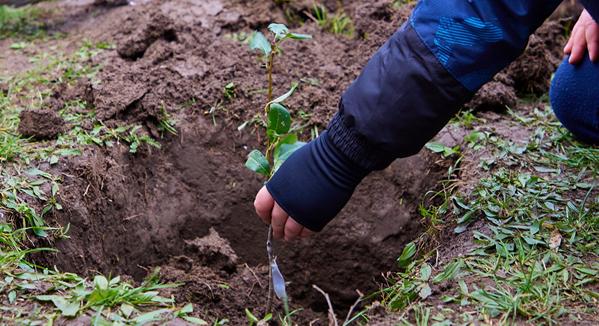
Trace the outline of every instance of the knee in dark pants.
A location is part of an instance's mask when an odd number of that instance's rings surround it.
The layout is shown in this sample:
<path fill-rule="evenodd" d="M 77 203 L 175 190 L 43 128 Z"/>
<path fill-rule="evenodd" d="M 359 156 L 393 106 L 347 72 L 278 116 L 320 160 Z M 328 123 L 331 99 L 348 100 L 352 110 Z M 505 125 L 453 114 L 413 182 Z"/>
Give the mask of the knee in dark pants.
<path fill-rule="evenodd" d="M 592 63 L 586 56 L 584 61 L 577 65 L 572 65 L 565 59 L 555 73 L 550 92 L 550 98 L 552 107 L 557 117 L 564 126 L 578 138 L 583 141 L 596 144 L 599 143 L 599 63 Z"/>

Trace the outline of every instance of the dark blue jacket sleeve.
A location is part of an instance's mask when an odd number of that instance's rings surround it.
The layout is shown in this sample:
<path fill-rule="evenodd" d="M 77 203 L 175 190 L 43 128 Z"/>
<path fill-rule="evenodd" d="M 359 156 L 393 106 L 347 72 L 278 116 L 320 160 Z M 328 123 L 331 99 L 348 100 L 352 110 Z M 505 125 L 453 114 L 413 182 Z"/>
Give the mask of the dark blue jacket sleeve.
<path fill-rule="evenodd" d="M 594 19 L 597 22 L 599 22 L 599 1 L 597 0 L 581 0 L 580 2 L 582 3 L 585 8 Z"/>
<path fill-rule="evenodd" d="M 420 2 L 408 22 L 387 41 L 371 59 L 360 75 L 342 96 L 339 110 L 320 139 L 308 144 L 304 150 L 291 157 L 279 170 L 267 186 L 277 202 L 298 222 L 311 230 L 318 231 L 337 214 L 351 196 L 355 187 L 368 172 L 387 167 L 394 159 L 415 154 L 441 129 L 464 103 L 486 82 L 518 56 L 526 46 L 529 36 L 553 11 L 561 1 L 555 0 L 472 0 L 467 1 L 425 0 Z"/>

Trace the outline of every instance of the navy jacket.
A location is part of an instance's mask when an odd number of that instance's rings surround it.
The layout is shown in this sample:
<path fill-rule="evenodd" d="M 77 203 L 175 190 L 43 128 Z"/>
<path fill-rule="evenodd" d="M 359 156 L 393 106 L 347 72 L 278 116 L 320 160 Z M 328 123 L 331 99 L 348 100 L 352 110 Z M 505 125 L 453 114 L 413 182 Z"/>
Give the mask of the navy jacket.
<path fill-rule="evenodd" d="M 359 76 L 341 97 L 339 112 L 332 119 L 327 130 L 319 138 L 300 149 L 286 161 L 266 186 L 281 207 L 299 223 L 313 231 L 320 231 L 344 206 L 361 180 L 371 171 L 386 168 L 394 159 L 415 154 L 440 131 L 464 103 L 485 83 L 520 55 L 525 48 L 529 37 L 558 6 L 562 0 L 421 0 L 411 17 L 375 54 Z M 582 1 L 595 19 L 599 18 L 599 0 Z"/>

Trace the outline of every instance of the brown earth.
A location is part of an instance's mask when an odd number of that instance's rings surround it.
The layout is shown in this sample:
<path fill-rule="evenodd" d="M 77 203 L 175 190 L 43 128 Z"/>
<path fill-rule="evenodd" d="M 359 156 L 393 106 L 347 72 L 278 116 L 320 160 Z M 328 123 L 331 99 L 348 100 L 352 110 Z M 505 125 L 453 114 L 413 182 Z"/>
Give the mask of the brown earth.
<path fill-rule="evenodd" d="M 98 83 L 82 80 L 76 86 L 58 86 L 53 97 L 57 103 L 77 98 L 85 100 L 108 127 L 128 123 L 143 124 L 145 132 L 160 138 L 156 123 L 167 111 L 177 122 L 178 135 L 164 137 L 161 150 L 145 148 L 134 156 L 123 146 L 87 149 L 84 154 L 59 166 L 64 180 L 60 196 L 65 210 L 54 217 L 56 223 L 70 226 L 69 239 L 55 242 L 60 253 L 35 257 L 38 263 L 88 275 L 98 272 L 130 275 L 139 281 L 153 267 L 161 266 L 164 279 L 185 284 L 172 292 L 178 299 L 195 303 L 206 318 L 228 317 L 234 325 L 246 322 L 244 309 L 266 305 L 265 241 L 267 228 L 255 216 L 251 201 L 263 181 L 242 167 L 247 153 L 261 143 L 256 139 L 261 129 L 252 125 L 238 132 L 237 127 L 253 119 L 264 101 L 264 70 L 257 57 L 237 38 L 256 29 L 263 29 L 270 21 L 304 20 L 312 1 L 303 1 L 281 8 L 268 1 L 218 0 L 175 0 L 107 8 L 90 4 L 85 6 L 64 2 L 65 16 L 54 28 L 117 43 L 116 49 L 99 57 L 104 69 L 97 75 Z M 425 151 L 416 156 L 395 162 L 389 169 L 371 175 L 357 190 L 348 206 L 324 232 L 300 243 L 275 244 L 280 266 L 287 278 L 293 307 L 304 307 L 299 318 L 305 322 L 319 317 L 324 325 L 325 300 L 310 287 L 313 283 L 324 289 L 338 308 L 348 308 L 357 297 L 355 289 L 368 293 L 378 289 L 379 274 L 391 270 L 404 245 L 423 232 L 417 208 L 427 192 L 434 189 L 451 163 Z M 356 39 L 324 33 L 310 20 L 301 25 L 294 21 L 298 31 L 314 35 L 313 41 L 284 44 L 286 57 L 276 63 L 274 74 L 276 93 L 283 93 L 293 81 L 301 81 L 299 90 L 288 103 L 295 117 L 303 116 L 302 124 L 323 128 L 336 109 L 338 97 L 360 71 L 369 57 L 409 15 L 410 7 L 396 9 L 387 1 L 345 1 L 345 9 L 355 22 Z M 511 67 L 473 102 L 475 107 L 511 105 L 517 93 L 542 91 L 557 60 L 546 60 L 560 41 L 555 36 L 549 50 L 541 50 L 540 41 L 563 30 L 552 23 L 532 43 L 523 60 Z M 223 100 L 223 87 L 232 81 L 235 86 L 235 98 Z M 69 19 L 69 12 L 77 12 L 77 19 Z"/>
<path fill-rule="evenodd" d="M 66 124 L 64 120 L 58 115 L 56 111 L 48 109 L 42 110 L 24 110 L 21 112 L 19 117 L 20 121 L 18 129 L 18 132 L 25 137 L 32 137 L 33 139 L 42 140 L 53 139 L 63 132 Z"/>

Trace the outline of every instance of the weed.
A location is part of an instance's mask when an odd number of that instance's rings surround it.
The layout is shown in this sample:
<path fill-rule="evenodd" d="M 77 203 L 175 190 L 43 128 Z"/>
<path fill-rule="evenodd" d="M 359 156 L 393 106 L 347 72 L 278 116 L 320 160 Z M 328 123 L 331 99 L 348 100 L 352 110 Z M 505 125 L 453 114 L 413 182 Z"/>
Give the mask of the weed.
<path fill-rule="evenodd" d="M 275 63 L 275 58 L 283 53 L 281 47 L 282 43 L 287 40 L 302 40 L 311 39 L 309 35 L 291 33 L 286 26 L 281 24 L 270 24 L 269 29 L 272 34 L 272 38 L 270 42 L 262 32 L 255 32 L 250 43 L 250 49 L 260 51 L 266 64 L 267 71 L 268 93 L 267 102 L 264 108 L 264 114 L 267 121 L 266 126 L 267 147 L 264 155 L 260 150 L 251 150 L 246 163 L 247 168 L 270 179 L 274 173 L 291 154 L 305 144 L 298 141 L 298 135 L 291 132 L 291 116 L 284 103 L 295 91 L 299 85 L 295 83 L 288 92 L 273 100 L 273 71 Z M 267 313 L 271 310 L 273 291 L 285 306 L 286 316 L 290 316 L 288 305 L 288 300 L 285 288 L 285 281 L 277 265 L 272 246 L 272 225 L 268 232 L 267 247 L 270 269 L 269 293 L 266 311 Z"/>
<path fill-rule="evenodd" d="M 162 103 L 160 110 L 160 112 L 158 128 L 162 135 L 163 138 L 164 136 L 164 132 L 168 133 L 172 135 L 177 135 L 177 131 L 175 126 L 176 122 L 170 116 L 166 108 L 164 103 Z"/>
<path fill-rule="evenodd" d="M 324 5 L 313 3 L 312 13 L 307 13 L 308 16 L 317 23 L 320 28 L 331 33 L 342 35 L 352 38 L 354 37 L 355 31 L 354 25 L 350 17 L 346 15 L 341 6 L 335 14 L 331 15 L 326 7 Z"/>
<path fill-rule="evenodd" d="M 236 97 L 236 86 L 234 82 L 231 82 L 224 86 L 223 93 L 225 100 L 230 101 Z"/>
<path fill-rule="evenodd" d="M 212 104 L 208 110 L 204 111 L 204 114 L 210 116 L 214 126 L 218 125 L 216 119 L 219 113 L 223 112 L 227 112 L 227 110 L 223 104 L 223 100 L 218 100 L 213 105 Z"/>
<path fill-rule="evenodd" d="M 460 149 L 459 145 L 457 146 L 452 147 L 448 147 L 442 144 L 435 142 L 430 142 L 425 145 L 426 148 L 430 150 L 434 153 L 438 153 L 442 154 L 445 158 L 455 155 L 459 155 L 460 153 Z"/>

